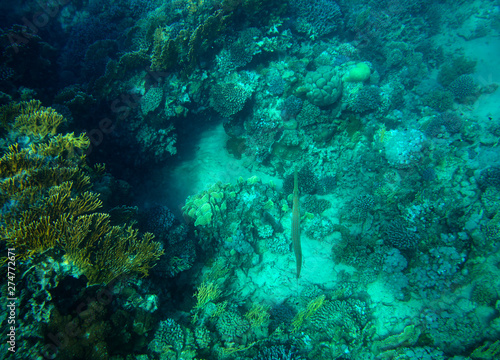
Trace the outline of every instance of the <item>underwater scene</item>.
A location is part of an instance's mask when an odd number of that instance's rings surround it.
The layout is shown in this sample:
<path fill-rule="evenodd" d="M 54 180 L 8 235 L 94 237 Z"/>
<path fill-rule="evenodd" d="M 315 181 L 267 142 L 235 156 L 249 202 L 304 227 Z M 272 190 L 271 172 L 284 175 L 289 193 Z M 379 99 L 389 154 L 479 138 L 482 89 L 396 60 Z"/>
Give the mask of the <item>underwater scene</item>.
<path fill-rule="evenodd" d="M 500 0 L 171 0 L 5 0 L 0 3 L 0 260 L 1 272 L 0 359 L 127 360 L 500 360 L 500 35 Z"/>

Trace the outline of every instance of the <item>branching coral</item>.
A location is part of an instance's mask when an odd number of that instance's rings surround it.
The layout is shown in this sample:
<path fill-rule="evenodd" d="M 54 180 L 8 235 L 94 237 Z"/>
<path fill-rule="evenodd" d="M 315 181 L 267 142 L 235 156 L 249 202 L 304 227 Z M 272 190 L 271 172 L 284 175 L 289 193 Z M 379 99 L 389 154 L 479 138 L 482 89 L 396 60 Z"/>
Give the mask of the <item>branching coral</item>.
<path fill-rule="evenodd" d="M 388 224 L 386 229 L 385 236 L 384 240 L 390 245 L 400 250 L 406 251 L 409 250 L 414 250 L 418 244 L 418 237 L 415 233 L 408 230 L 407 225 L 402 219 L 397 219 Z"/>
<path fill-rule="evenodd" d="M 129 226 L 121 225 L 111 226 L 109 214 L 94 212 L 103 205 L 97 194 L 89 191 L 91 183 L 85 162 L 85 156 L 81 153 L 91 144 L 85 133 L 77 137 L 71 134 L 53 136 L 36 145 L 32 143 L 28 148 L 20 149 L 18 144 L 12 145 L 0 159 L 0 229 L 3 241 L 10 247 L 15 248 L 20 261 L 34 261 L 34 257 L 54 248 L 53 255 L 60 251 L 64 253 L 67 260 L 75 264 L 80 272 L 86 275 L 90 284 L 107 283 L 123 274 L 138 273 L 146 276 L 152 265 L 163 252 L 160 244 L 152 241 L 154 236 L 148 232 L 139 238 L 138 231 Z M 37 100 L 12 105 L 10 113 L 4 116 L 3 123 L 10 124 L 14 119 L 14 127 L 20 117 L 26 120 L 39 111 L 44 111 Z M 35 114 L 34 129 L 42 138 L 56 129 L 56 122 L 47 121 L 43 127 L 39 127 L 39 117 Z M 56 118 L 62 117 L 53 111 L 48 111 Z M 103 171 L 102 167 L 98 167 L 97 171 Z"/>
<path fill-rule="evenodd" d="M 320 308 L 311 316 L 310 325 L 313 330 L 317 335 L 317 337 L 327 341 L 331 339 L 341 340 L 342 339 L 346 342 L 352 344 L 363 337 L 363 330 L 367 324 L 369 318 L 367 304 L 358 299 L 347 299 L 345 300 L 325 300 Z"/>
<path fill-rule="evenodd" d="M 461 75 L 449 84 L 448 88 L 454 95 L 458 100 L 462 100 L 467 97 L 473 95 L 476 90 L 476 86 L 473 79 L 471 75 Z"/>
<path fill-rule="evenodd" d="M 172 319 L 168 318 L 168 319 L 161 321 L 157 330 L 155 333 L 154 338 L 149 345 L 149 347 L 154 353 L 162 354 L 162 358 L 169 359 L 177 359 L 175 352 L 180 352 L 185 344 L 185 335 L 181 326 Z M 171 352 L 173 356 L 168 356 Z"/>
<path fill-rule="evenodd" d="M 43 143 L 37 146 L 31 145 L 31 151 L 43 156 L 60 157 L 66 159 L 71 159 L 80 157 L 83 162 L 82 152 L 90 146 L 90 139 L 84 134 L 75 137 L 73 133 L 63 135 L 59 134 L 54 137 L 47 143 Z"/>
<path fill-rule="evenodd" d="M 36 100 L 31 100 L 24 111 L 14 119 L 14 123 L 13 125 L 14 129 L 23 134 L 28 135 L 35 135 L 43 138 L 48 135 L 55 135 L 57 130 L 58 126 L 67 121 L 64 117 L 56 112 L 54 109 L 41 106 L 41 102 Z"/>
<path fill-rule="evenodd" d="M 154 236 L 149 233 L 144 234 L 142 238 L 138 238 L 138 231 L 124 225 L 120 226 L 111 226 L 109 214 L 101 213 L 86 214 L 99 208 L 102 204 L 97 195 L 90 192 L 85 192 L 78 194 L 72 194 L 72 182 L 65 182 L 60 185 L 49 188 L 46 195 L 37 194 L 38 200 L 26 210 L 22 211 L 19 217 L 6 217 L 2 216 L 5 223 L 1 228 L 8 246 L 15 247 L 19 254 L 21 260 L 26 260 L 49 249 L 58 248 L 64 251 L 67 260 L 73 262 L 88 279 L 90 284 L 103 283 L 108 283 L 120 275 L 132 273 L 138 273 L 147 276 L 153 262 L 157 260 L 162 253 L 160 244 L 152 241 Z"/>
<path fill-rule="evenodd" d="M 73 262 L 87 276 L 90 284 L 107 283 L 122 275 L 136 273 L 146 276 L 153 263 L 163 254 L 160 244 L 153 241 L 154 235 L 148 232 L 138 239 L 138 231 L 129 226 L 110 226 L 109 214 L 96 213 L 80 217 L 75 220 L 71 219 L 65 228 L 67 232 L 64 247 L 68 260 Z"/>
<path fill-rule="evenodd" d="M 31 149 L 24 149 L 20 150 L 18 144 L 10 146 L 7 153 L 0 158 L 0 171 L 1 175 L 0 186 L 0 202 L 4 207 L 7 202 L 15 202 L 17 208 L 28 207 L 41 195 L 44 190 L 52 186 L 59 185 L 67 181 L 71 181 L 73 189 L 82 190 L 87 189 L 90 185 L 90 178 L 82 172 L 76 161 L 65 160 L 63 157 L 54 158 L 42 156 L 44 152 L 51 152 L 53 149 L 51 143 L 38 146 L 32 146 Z M 2 216 L 9 216 L 4 212 Z"/>
<path fill-rule="evenodd" d="M 290 1 L 290 6 L 291 10 L 295 15 L 297 19 L 297 28 L 299 32 L 306 33 L 313 38 L 320 37 L 333 32 L 339 28 L 342 24 L 340 8 L 335 1 L 316 0 L 312 1 L 298 0 Z"/>

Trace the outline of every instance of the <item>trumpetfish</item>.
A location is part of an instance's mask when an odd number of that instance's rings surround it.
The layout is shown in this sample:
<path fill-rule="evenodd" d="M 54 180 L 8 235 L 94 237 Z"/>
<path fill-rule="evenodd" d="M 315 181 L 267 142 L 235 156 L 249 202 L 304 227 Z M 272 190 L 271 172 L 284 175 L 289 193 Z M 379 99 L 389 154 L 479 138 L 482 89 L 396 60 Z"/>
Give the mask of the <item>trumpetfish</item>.
<path fill-rule="evenodd" d="M 292 214 L 292 233 L 291 233 L 294 251 L 296 260 L 296 277 L 298 281 L 300 275 L 302 262 L 302 255 L 300 237 L 300 217 L 299 200 L 298 183 L 298 179 L 297 168 L 295 168 L 294 177 L 293 203 Z"/>

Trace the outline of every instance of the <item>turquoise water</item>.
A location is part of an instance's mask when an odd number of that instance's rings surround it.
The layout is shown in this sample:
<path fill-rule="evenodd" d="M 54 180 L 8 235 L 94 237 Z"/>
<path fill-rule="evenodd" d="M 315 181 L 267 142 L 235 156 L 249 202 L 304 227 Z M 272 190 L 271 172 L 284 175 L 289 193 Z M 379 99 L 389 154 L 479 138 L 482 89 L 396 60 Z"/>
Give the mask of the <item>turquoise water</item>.
<path fill-rule="evenodd" d="M 500 4 L 496 1 L 465 1 L 199 0 L 158 1 L 126 0 L 108 2 L 51 0 L 47 2 L 2 3 L 0 41 L 0 218 L 4 311 L 0 317 L 3 342 L 0 353 L 4 359 L 83 359 L 142 360 L 233 359 L 238 360 L 347 359 L 500 359 L 500 121 L 499 106 Z"/>

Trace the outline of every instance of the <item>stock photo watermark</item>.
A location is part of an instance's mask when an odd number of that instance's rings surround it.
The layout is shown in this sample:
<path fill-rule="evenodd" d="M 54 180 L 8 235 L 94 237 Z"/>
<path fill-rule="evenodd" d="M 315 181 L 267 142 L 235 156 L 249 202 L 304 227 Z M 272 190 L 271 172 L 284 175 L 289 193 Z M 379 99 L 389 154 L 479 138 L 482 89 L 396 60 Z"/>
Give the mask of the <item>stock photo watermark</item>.
<path fill-rule="evenodd" d="M 16 257 L 15 248 L 8 248 L 7 259 L 7 303 L 6 307 L 8 312 L 7 319 L 8 328 L 7 337 L 8 351 L 14 353 L 16 352 L 17 340 L 16 334 L 17 328 L 16 329 L 17 319 L 17 302 L 16 279 Z"/>
<path fill-rule="evenodd" d="M 70 2 L 70 0 L 50 0 L 44 1 L 38 0 L 37 3 L 40 7 L 40 10 L 34 13 L 30 20 L 24 15 L 21 20 L 22 21 L 23 31 L 19 34 L 11 31 L 7 35 L 12 49 L 15 53 L 19 53 L 19 46 L 28 43 L 33 36 L 38 34 L 38 32 L 49 24 L 51 20 L 57 16 L 62 8 Z"/>

